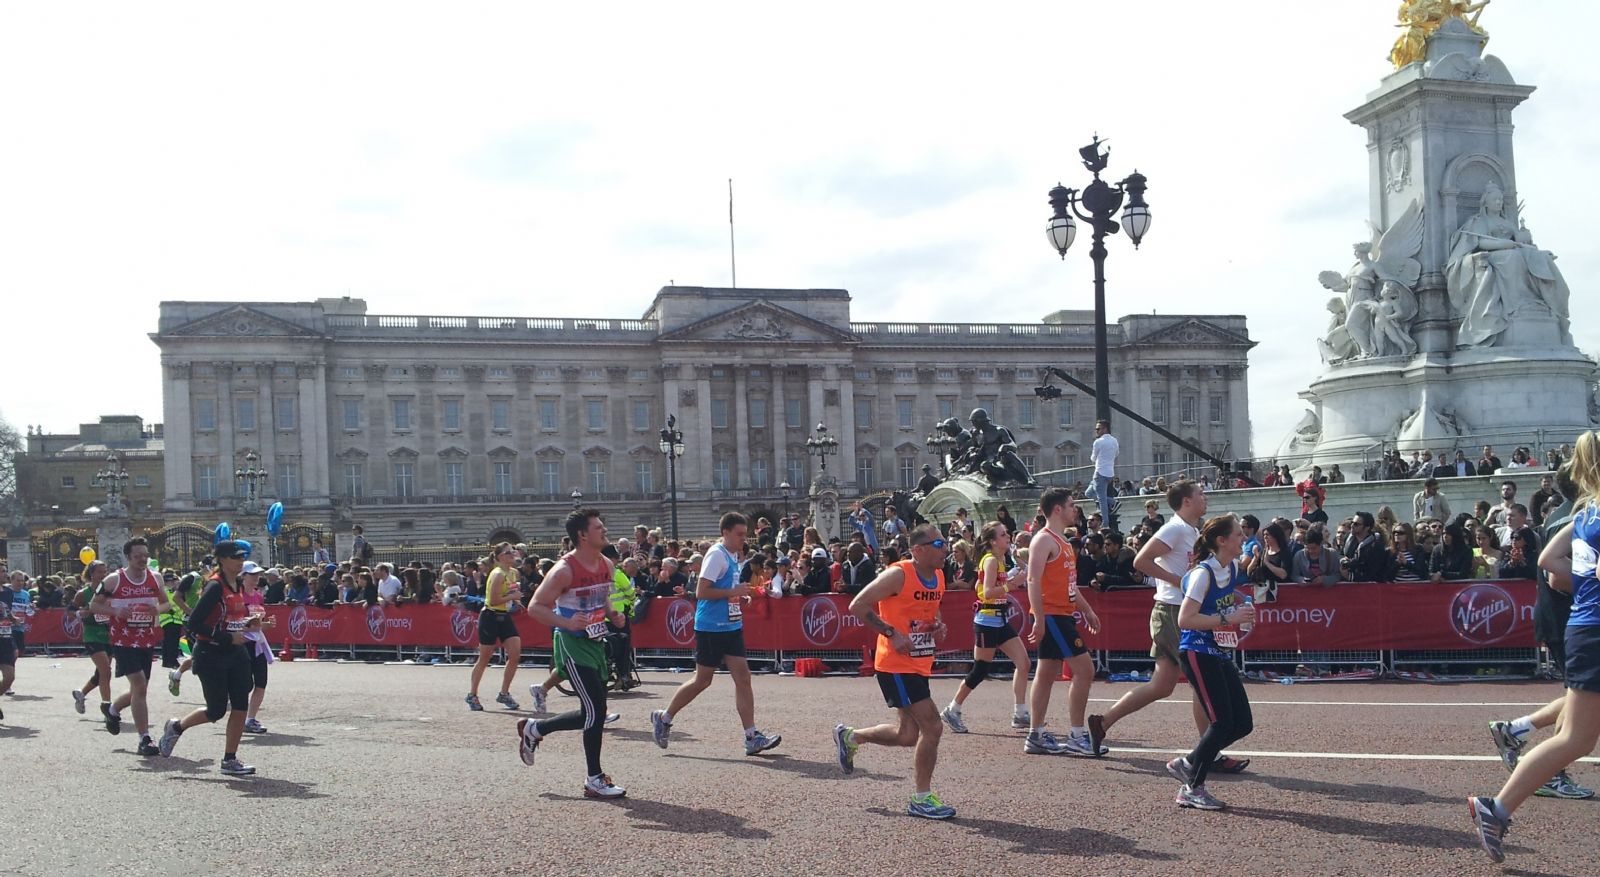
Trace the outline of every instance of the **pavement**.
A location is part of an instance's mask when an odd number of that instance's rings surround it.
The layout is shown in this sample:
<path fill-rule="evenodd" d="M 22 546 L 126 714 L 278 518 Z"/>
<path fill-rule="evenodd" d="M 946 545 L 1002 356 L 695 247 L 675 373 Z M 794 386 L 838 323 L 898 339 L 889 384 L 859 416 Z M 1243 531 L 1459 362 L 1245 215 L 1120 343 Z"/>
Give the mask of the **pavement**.
<path fill-rule="evenodd" d="M 468 667 L 301 662 L 274 665 L 262 720 L 272 733 L 246 737 L 240 756 L 260 771 L 247 779 L 221 776 L 221 727 L 193 728 L 170 758 L 139 758 L 130 715 L 120 737 L 106 735 L 91 694 L 88 716 L 76 715 L 69 693 L 92 669 L 87 659 L 31 657 L 19 660 L 16 696 L 0 699 L 0 798 L 8 825 L 0 850 L 0 874 L 35 875 L 448 875 L 551 874 L 668 875 L 1218 874 L 1251 875 L 1594 875 L 1599 801 L 1530 800 L 1507 839 L 1508 872 L 1490 865 L 1471 834 L 1464 797 L 1495 792 L 1505 777 L 1485 728 L 1489 720 L 1524 715 L 1559 692 L 1554 683 L 1376 683 L 1250 684 L 1256 731 L 1229 752 L 1253 758 L 1249 773 L 1207 783 L 1231 807 L 1221 814 L 1179 810 L 1163 763 L 1196 741 L 1186 689 L 1113 727 L 1106 759 L 1022 755 L 1022 736 L 1009 728 L 1009 685 L 997 679 L 981 687 L 967 703 L 968 735 L 944 734 L 934 789 L 959 812 L 951 823 L 928 822 L 903 815 L 911 787 L 911 750 L 863 747 L 854 776 L 838 771 L 829 734 L 835 722 L 870 725 L 890 717 L 873 679 L 755 677 L 759 726 L 784 742 L 762 757 L 744 757 L 731 681 L 724 675 L 677 719 L 670 750 L 652 745 L 648 717 L 687 676 L 648 671 L 643 688 L 611 699 L 622 720 L 606 731 L 604 766 L 629 796 L 605 803 L 582 798 L 583 758 L 577 733 L 552 733 L 529 769 L 516 756 L 515 721 L 529 714 L 527 688 L 546 672 L 523 667 L 511 691 L 526 709 L 514 713 L 491 703 L 501 672 L 491 669 L 481 690 L 486 712 L 465 709 Z M 152 725 L 201 705 L 198 682 L 186 676 L 182 697 L 171 698 L 161 677 L 151 687 Z M 1099 712 L 1131 685 L 1096 683 L 1090 712 Z M 1065 685 L 1056 688 L 1050 727 L 1065 730 Z M 1600 786 L 1600 769 L 1588 763 L 1573 769 L 1579 783 Z M 947 702 L 959 679 L 934 680 L 935 700 Z M 552 709 L 574 708 L 576 700 L 552 693 Z"/>

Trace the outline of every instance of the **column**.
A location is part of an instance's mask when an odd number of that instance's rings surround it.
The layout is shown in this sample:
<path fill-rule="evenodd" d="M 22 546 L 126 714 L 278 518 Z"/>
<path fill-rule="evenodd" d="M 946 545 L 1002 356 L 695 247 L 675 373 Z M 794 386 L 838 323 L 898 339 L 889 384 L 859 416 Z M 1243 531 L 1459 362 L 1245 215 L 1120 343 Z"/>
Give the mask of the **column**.
<path fill-rule="evenodd" d="M 165 500 L 186 503 L 193 500 L 193 424 L 191 410 L 190 363 L 173 363 L 167 365 L 164 371 L 163 401 L 165 423 L 164 460 Z"/>
<path fill-rule="evenodd" d="M 733 366 L 734 386 L 733 410 L 736 447 L 735 451 L 733 487 L 739 489 L 749 486 L 748 470 L 750 466 L 750 460 L 747 387 L 746 370 L 743 366 Z"/>
<path fill-rule="evenodd" d="M 840 433 L 839 478 L 842 483 L 854 483 L 856 468 L 856 444 L 857 432 L 854 416 L 853 381 L 853 368 L 846 363 L 834 366 L 837 379 L 841 414 Z M 865 490 L 867 485 L 857 485 L 858 489 Z"/>
<path fill-rule="evenodd" d="M 331 495 L 328 474 L 328 434 L 326 422 L 326 407 L 319 402 L 321 382 L 315 379 L 320 369 L 318 365 L 302 364 L 297 366 L 298 396 L 297 416 L 298 424 L 297 436 L 302 470 L 302 495 L 306 500 L 320 503 Z"/>
<path fill-rule="evenodd" d="M 711 386 L 710 381 L 711 365 L 694 366 L 697 409 L 695 435 L 692 440 L 686 437 L 686 459 L 692 454 L 696 459 L 695 470 L 698 476 L 697 487 L 711 487 L 713 482 L 713 431 L 711 415 Z"/>
<path fill-rule="evenodd" d="M 257 421 L 259 436 L 261 466 L 272 477 L 262 495 L 281 499 L 277 493 L 278 462 L 276 456 L 276 421 L 274 408 L 273 388 L 275 365 L 269 362 L 255 364 L 258 384 Z"/>
<path fill-rule="evenodd" d="M 661 380 L 662 415 L 656 429 L 664 428 L 667 415 L 671 415 L 677 417 L 678 429 L 682 428 L 684 414 L 680 408 L 681 400 L 681 384 L 679 380 L 679 367 L 674 364 L 660 366 L 657 370 Z M 668 494 L 670 483 L 667 466 L 672 465 L 676 467 L 676 477 L 680 487 L 688 482 L 688 472 L 681 459 L 670 465 L 663 454 L 659 493 Z"/>
<path fill-rule="evenodd" d="M 220 362 L 214 364 L 217 391 L 218 459 L 217 463 L 220 497 L 231 498 L 235 496 L 236 484 L 232 474 L 237 467 L 234 426 L 232 384 L 234 366 L 233 362 Z M 230 507 L 234 504 L 229 500 L 226 505 Z"/>
<path fill-rule="evenodd" d="M 824 370 L 822 366 L 812 365 L 806 368 L 808 407 L 808 418 L 804 425 L 803 438 L 814 437 L 816 424 L 825 422 L 824 413 L 824 388 L 823 384 Z M 820 472 L 820 466 L 807 460 L 808 483 L 814 484 Z M 837 424 L 830 427 L 830 432 L 837 428 Z"/>
<path fill-rule="evenodd" d="M 1247 365 L 1230 365 L 1225 368 L 1227 391 L 1229 395 L 1229 412 L 1228 437 L 1232 444 L 1229 455 L 1229 459 L 1243 459 L 1251 453 L 1250 421 L 1248 411 L 1248 396 L 1246 375 Z M 1293 467 L 1299 465 L 1301 461 L 1285 461 Z"/>
<path fill-rule="evenodd" d="M 785 369 L 780 366 L 773 369 L 772 393 L 769 405 L 769 419 L 773 441 L 772 484 L 787 482 L 787 422 L 784 384 Z"/>

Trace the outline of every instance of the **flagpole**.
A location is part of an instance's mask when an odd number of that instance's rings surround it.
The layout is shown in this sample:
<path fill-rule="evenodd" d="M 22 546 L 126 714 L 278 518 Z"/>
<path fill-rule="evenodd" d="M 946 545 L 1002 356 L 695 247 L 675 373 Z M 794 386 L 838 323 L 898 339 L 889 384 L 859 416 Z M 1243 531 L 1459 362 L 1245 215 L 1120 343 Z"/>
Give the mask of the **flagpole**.
<path fill-rule="evenodd" d="M 737 288 L 736 252 L 734 230 L 734 211 L 732 178 L 728 179 L 729 203 L 730 263 L 732 278 L 731 288 Z"/>

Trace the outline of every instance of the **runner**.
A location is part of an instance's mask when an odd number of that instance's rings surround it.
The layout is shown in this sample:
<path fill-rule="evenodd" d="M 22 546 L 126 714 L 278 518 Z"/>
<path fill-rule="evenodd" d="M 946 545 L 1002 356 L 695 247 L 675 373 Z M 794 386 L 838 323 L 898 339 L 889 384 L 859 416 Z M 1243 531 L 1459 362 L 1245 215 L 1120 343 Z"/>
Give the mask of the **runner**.
<path fill-rule="evenodd" d="M 1026 648 L 1007 620 L 1008 600 L 1004 560 L 1010 548 L 1010 535 L 1004 524 L 994 521 L 985 525 L 978 538 L 979 577 L 974 625 L 975 642 L 973 668 L 959 687 L 952 701 L 939 715 L 954 733 L 969 733 L 962 714 L 962 705 L 980 683 L 987 678 L 996 649 L 1003 651 L 1014 667 L 1012 683 L 1014 704 L 1012 727 L 1021 731 L 1030 727 L 1026 696 L 1030 664 Z"/>
<path fill-rule="evenodd" d="M 735 687 L 735 706 L 744 728 L 745 755 L 755 755 L 780 745 L 781 735 L 769 736 L 756 729 L 754 698 L 742 629 L 743 605 L 750 592 L 750 585 L 741 583 L 738 555 L 742 552 L 749 522 L 742 514 L 731 512 L 723 515 L 720 522 L 721 540 L 708 549 L 695 589 L 695 676 L 680 686 L 666 709 L 652 712 L 653 737 L 659 748 L 667 748 L 672 724 L 681 711 L 712 683 L 717 668 L 726 665 Z"/>
<path fill-rule="evenodd" d="M 533 713 L 542 715 L 548 713 L 548 693 L 558 685 L 566 676 L 560 662 L 553 661 L 552 670 L 543 682 L 529 686 L 533 702 Z M 619 603 L 619 589 L 625 574 L 618 564 L 620 554 L 615 545 L 607 544 L 602 550 L 602 555 L 613 564 L 614 580 L 610 599 L 613 611 L 626 615 L 626 611 Z M 611 633 L 606 639 L 608 661 L 606 677 L 608 691 L 617 629 L 613 626 Z M 608 726 L 620 720 L 620 713 L 608 712 L 603 723 Z"/>
<path fill-rule="evenodd" d="M 244 596 L 247 613 L 258 623 L 244 633 L 244 648 L 249 656 L 253 685 L 243 731 L 254 734 L 264 734 L 268 731 L 256 718 L 266 693 L 269 665 L 275 661 L 263 629 L 275 625 L 275 619 L 266 616 L 264 594 L 260 588 L 260 579 L 264 570 L 252 561 L 247 560 L 241 569 L 241 578 L 245 587 Z"/>
<path fill-rule="evenodd" d="M 1226 806 L 1207 792 L 1204 783 L 1222 749 L 1248 735 L 1254 729 L 1251 708 L 1232 655 L 1242 633 L 1247 633 L 1254 622 L 1255 610 L 1247 595 L 1234 589 L 1249 580 L 1236 563 L 1243 545 L 1243 529 L 1233 515 L 1223 515 L 1205 522 L 1197 549 L 1199 564 L 1184 577 L 1184 601 L 1178 612 L 1181 664 L 1210 723 L 1191 752 L 1167 762 L 1167 772 L 1183 783 L 1174 801 L 1181 807 L 1219 811 Z"/>
<path fill-rule="evenodd" d="M 554 653 L 577 692 L 581 708 L 545 720 L 521 719 L 517 722 L 519 756 L 525 765 L 533 766 L 538 745 L 552 731 L 581 730 L 587 770 L 584 797 L 607 799 L 625 797 L 626 789 L 616 785 L 602 769 L 601 756 L 606 695 L 604 680 L 606 669 L 605 637 L 608 633 L 609 601 L 614 573 L 612 565 L 600 552 L 607 543 L 606 529 L 597 509 L 583 509 L 572 512 L 566 520 L 566 534 L 575 547 L 558 561 L 538 587 L 528 610 L 533 620 L 553 627 Z"/>
<path fill-rule="evenodd" d="M 914 793 L 907 808 L 908 815 L 939 820 L 953 818 L 955 811 L 930 790 L 942 728 L 929 688 L 929 678 L 937 649 L 947 632 L 939 613 L 945 588 L 943 569 L 947 543 L 932 524 L 916 526 L 910 536 L 912 558 L 891 564 L 851 600 L 850 610 L 863 624 L 878 633 L 874 662 L 878 681 L 888 706 L 897 711 L 899 721 L 856 730 L 841 723 L 834 727 L 834 740 L 840 765 L 846 774 L 853 772 L 855 755 L 862 743 L 914 748 Z"/>
<path fill-rule="evenodd" d="M 124 544 L 122 550 L 128 566 L 104 578 L 89 606 L 93 612 L 109 616 L 109 639 L 112 647 L 115 675 L 128 680 L 129 690 L 117 698 L 105 716 L 106 730 L 113 735 L 120 734 L 122 709 L 131 705 L 135 726 L 140 736 L 136 751 L 141 756 L 157 755 L 157 749 L 150 737 L 147 697 L 148 681 L 160 635 L 156 623 L 158 613 L 170 609 L 157 575 L 148 569 L 149 549 L 144 537 L 135 537 Z"/>
<path fill-rule="evenodd" d="M 89 692 L 98 687 L 101 695 L 100 712 L 105 718 L 111 710 L 111 686 L 112 672 L 108 623 L 110 617 L 94 613 L 88 606 L 109 571 L 105 561 L 96 559 L 87 566 L 84 573 L 84 585 L 75 598 L 73 608 L 82 622 L 83 631 L 82 640 L 86 653 L 92 660 L 95 671 L 81 689 L 72 692 L 76 711 L 80 715 L 86 713 L 86 699 Z"/>
<path fill-rule="evenodd" d="M 178 577 L 174 572 L 167 570 L 162 572 L 162 589 L 170 607 L 158 619 L 163 635 L 161 663 L 163 668 L 169 670 L 169 689 L 170 687 L 170 672 L 180 668 L 183 657 L 181 646 L 184 624 L 187 614 L 187 605 L 179 605 L 172 590 L 178 583 Z"/>
<path fill-rule="evenodd" d="M 181 576 L 176 591 L 171 591 L 169 598 L 174 604 L 173 614 L 182 614 L 185 624 L 191 614 L 194 602 L 198 599 L 202 579 L 199 574 L 191 572 Z M 192 669 L 193 659 L 191 655 L 182 657 L 177 667 L 168 671 L 169 693 L 174 697 L 180 696 L 182 675 Z"/>
<path fill-rule="evenodd" d="M 1038 647 L 1038 666 L 1029 692 L 1030 728 L 1024 744 L 1025 754 L 1070 754 L 1095 757 L 1104 753 L 1093 745 L 1084 719 L 1095 670 L 1082 636 L 1078 633 L 1075 613 L 1081 612 L 1090 633 L 1099 632 L 1099 618 L 1077 587 L 1076 551 L 1063 535 L 1068 527 L 1078 526 L 1083 518 L 1068 489 L 1060 487 L 1045 490 L 1038 507 L 1047 520 L 1042 532 L 1035 532 L 1028 546 L 1028 597 L 1034 621 L 1027 635 L 1027 643 Z M 1044 729 L 1053 684 L 1061 674 L 1064 663 L 1072 673 L 1069 691 L 1069 735 L 1064 743 Z"/>
<path fill-rule="evenodd" d="M 495 653 L 498 645 L 503 644 L 507 657 L 497 702 L 512 711 L 520 708 L 509 692 L 518 667 L 521 655 L 521 638 L 511 613 L 521 606 L 520 577 L 517 568 L 521 563 L 516 550 L 509 542 L 501 542 L 495 547 L 493 567 L 486 582 L 484 604 L 479 616 L 478 634 L 479 642 L 479 655 L 471 673 L 470 691 L 465 699 L 471 711 L 483 710 L 478 694 L 479 684 Z"/>
<path fill-rule="evenodd" d="M 252 775 L 256 769 L 237 758 L 253 682 L 247 633 L 260 630 L 260 618 L 249 616 L 240 575 L 252 546 L 245 540 L 227 540 L 214 546 L 217 568 L 195 604 L 189 618 L 189 633 L 196 643 L 193 652 L 195 675 L 200 678 L 206 706 L 181 718 L 167 721 L 158 749 L 163 757 L 171 755 L 180 736 L 194 726 L 216 722 L 226 714 L 224 757 L 219 766 L 222 774 L 237 776 Z"/>
<path fill-rule="evenodd" d="M 1090 715 L 1088 721 L 1091 738 L 1097 749 L 1101 747 L 1109 729 L 1120 720 L 1173 693 L 1181 677 L 1177 615 L 1183 600 L 1182 579 L 1194 565 L 1194 550 L 1207 509 L 1207 495 L 1195 481 L 1183 480 L 1168 489 L 1166 499 L 1174 514 L 1143 546 L 1135 559 L 1135 569 L 1155 582 L 1156 589 L 1150 623 L 1152 643 L 1150 654 L 1155 663 L 1151 679 L 1127 692 L 1103 715 Z M 1210 770 L 1222 773 L 1240 773 L 1247 767 L 1249 760 L 1220 756 Z M 1191 705 L 1197 732 L 1203 735 L 1211 722 L 1197 697 Z"/>
<path fill-rule="evenodd" d="M 11 601 L 0 596 L 0 696 L 8 694 L 14 682 L 17 651 L 13 635 L 14 620 L 12 615 L 13 605 Z M 14 582 L 21 573 L 13 571 L 10 576 L 10 581 Z M 4 720 L 4 711 L 0 708 L 0 720 Z"/>
<path fill-rule="evenodd" d="M 1600 436 L 1591 431 L 1578 438 L 1571 462 L 1571 476 L 1577 487 L 1569 545 L 1570 561 L 1560 558 L 1562 548 L 1547 549 L 1539 564 L 1549 572 L 1553 587 L 1569 579 L 1573 598 L 1565 639 L 1567 701 L 1558 733 L 1517 760 L 1517 766 L 1496 797 L 1472 797 L 1467 800 L 1481 846 L 1494 862 L 1504 861 L 1503 839 L 1512 822 L 1512 815 L 1523 802 L 1575 760 L 1591 752 L 1600 738 L 1600 580 L 1597 576 L 1597 559 L 1600 555 Z"/>

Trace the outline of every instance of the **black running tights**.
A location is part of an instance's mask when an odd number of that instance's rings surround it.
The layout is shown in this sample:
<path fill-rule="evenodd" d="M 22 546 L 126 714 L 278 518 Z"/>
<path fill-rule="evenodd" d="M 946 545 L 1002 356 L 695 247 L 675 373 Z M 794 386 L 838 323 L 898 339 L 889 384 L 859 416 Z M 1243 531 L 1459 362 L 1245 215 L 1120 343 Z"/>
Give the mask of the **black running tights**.
<path fill-rule="evenodd" d="M 602 774 L 600 757 L 606 706 L 606 687 L 603 671 L 575 663 L 569 656 L 563 664 L 564 673 L 575 688 L 581 709 L 567 712 L 536 723 L 538 733 L 542 736 L 554 731 L 581 730 L 589 777 Z"/>
<path fill-rule="evenodd" d="M 1250 734 L 1253 729 L 1253 716 L 1240 674 L 1231 660 L 1215 655 L 1186 650 L 1180 653 L 1183 668 L 1211 723 L 1194 750 L 1187 756 L 1190 767 L 1190 787 L 1202 785 L 1213 762 L 1226 747 Z"/>

